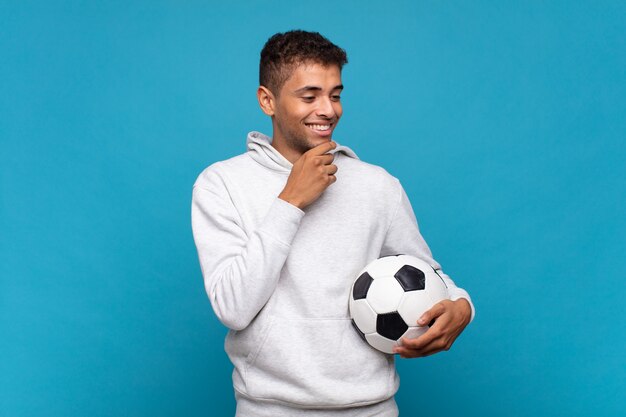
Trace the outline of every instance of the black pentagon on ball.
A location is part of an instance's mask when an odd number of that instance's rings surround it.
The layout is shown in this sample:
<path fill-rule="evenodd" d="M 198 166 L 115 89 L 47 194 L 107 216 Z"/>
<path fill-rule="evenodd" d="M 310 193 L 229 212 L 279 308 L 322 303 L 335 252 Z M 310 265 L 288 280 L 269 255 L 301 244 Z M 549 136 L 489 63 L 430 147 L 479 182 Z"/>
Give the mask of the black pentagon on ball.
<path fill-rule="evenodd" d="M 408 326 L 397 312 L 391 312 L 393 313 L 379 314 L 377 317 L 376 330 L 378 334 L 392 340 L 396 340 L 400 338 L 407 330 Z"/>
<path fill-rule="evenodd" d="M 353 326 L 356 330 L 359 336 L 365 341 L 367 341 L 363 332 L 359 329 L 354 320 L 353 318 L 351 321 Z"/>
<path fill-rule="evenodd" d="M 366 298 L 367 292 L 373 281 L 370 275 L 366 272 L 365 272 L 355 281 L 353 289 L 353 299 L 355 300 L 362 299 Z"/>
<path fill-rule="evenodd" d="M 411 265 L 405 265 L 397 271 L 394 276 L 403 288 L 405 291 L 424 290 L 425 286 L 425 276 L 424 272 Z"/>

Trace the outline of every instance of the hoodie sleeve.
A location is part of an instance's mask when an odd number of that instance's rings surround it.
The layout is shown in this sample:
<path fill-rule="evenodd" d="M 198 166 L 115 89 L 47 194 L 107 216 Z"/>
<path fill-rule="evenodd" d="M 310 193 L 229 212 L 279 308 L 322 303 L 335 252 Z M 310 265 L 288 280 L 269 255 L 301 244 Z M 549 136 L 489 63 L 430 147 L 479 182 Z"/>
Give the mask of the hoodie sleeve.
<path fill-rule="evenodd" d="M 276 286 L 283 266 L 289 253 L 292 240 L 295 236 L 305 212 L 293 205 L 276 197 L 259 226 L 248 235 L 242 226 L 241 218 L 233 203 L 221 177 L 208 169 L 201 176 L 193 187 L 192 202 L 192 229 L 201 267 L 206 291 L 214 311 L 221 322 L 230 329 L 239 330 L 245 329 L 268 301 Z"/>
<path fill-rule="evenodd" d="M 411 205 L 407 195 L 399 181 L 395 178 L 396 187 L 399 189 L 399 201 L 385 238 L 380 256 L 403 254 L 411 255 L 419 258 L 429 263 L 441 277 L 447 286 L 451 300 L 456 300 L 460 298 L 466 298 L 471 307 L 471 316 L 470 321 L 474 320 L 475 312 L 474 306 L 469 295 L 464 289 L 457 287 L 451 278 L 443 272 L 439 263 L 433 259 L 432 254 L 427 244 L 420 233 L 418 224 Z"/>

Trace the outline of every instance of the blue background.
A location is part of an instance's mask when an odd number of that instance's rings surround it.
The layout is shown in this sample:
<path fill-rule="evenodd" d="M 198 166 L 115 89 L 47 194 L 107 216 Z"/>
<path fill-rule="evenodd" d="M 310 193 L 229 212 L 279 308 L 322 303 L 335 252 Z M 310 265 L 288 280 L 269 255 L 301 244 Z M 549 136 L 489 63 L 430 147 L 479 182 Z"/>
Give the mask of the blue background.
<path fill-rule="evenodd" d="M 382 166 L 401 180 L 412 202 L 424 236 L 444 270 L 472 295 L 478 314 L 450 351 L 423 359 L 397 361 L 402 382 L 397 398 L 402 415 L 526 416 L 530 415 L 619 416 L 626 414 L 625 258 L 626 159 L 626 3 L 621 1 L 313 2 L 40 2 L 17 1 L 0 3 L 1 258 L 0 263 L 0 415 L 5 416 L 226 416 L 234 414 L 231 367 L 222 346 L 226 330 L 214 316 L 204 290 L 190 227 L 191 186 L 199 172 L 211 163 L 245 152 L 245 134 L 252 129 L 271 134 L 271 122 L 260 112 L 255 96 L 260 48 L 272 33 L 297 28 L 319 31 L 349 52 L 349 63 L 344 69 L 344 116 L 334 136 L 366 161 Z"/>

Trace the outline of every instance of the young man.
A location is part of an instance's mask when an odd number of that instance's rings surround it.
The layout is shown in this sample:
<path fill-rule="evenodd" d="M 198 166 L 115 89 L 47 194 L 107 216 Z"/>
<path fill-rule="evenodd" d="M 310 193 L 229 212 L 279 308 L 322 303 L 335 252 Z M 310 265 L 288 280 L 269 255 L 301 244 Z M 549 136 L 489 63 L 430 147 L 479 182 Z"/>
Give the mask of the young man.
<path fill-rule="evenodd" d="M 436 319 L 432 327 L 417 339 L 405 340 L 396 352 L 403 357 L 420 357 L 447 350 L 473 317 L 474 311 L 468 294 L 443 273 L 420 234 L 410 202 L 399 181 L 382 168 L 359 160 L 354 151 L 333 141 L 332 135 L 342 115 L 341 95 L 341 68 L 347 63 L 346 52 L 317 33 L 293 31 L 272 36 L 261 51 L 260 80 L 257 96 L 262 111 L 272 118 L 273 138 L 252 131 L 247 138 L 247 153 L 214 163 L 201 173 L 193 188 L 192 224 L 207 293 L 217 317 L 230 329 L 224 347 L 234 366 L 233 378 L 238 416 L 398 416 L 394 395 L 400 385 L 393 356 L 380 353 L 366 344 L 352 327 L 348 312 L 350 286 L 360 270 L 371 261 L 386 255 L 409 254 L 427 261 L 444 278 L 452 298 L 438 303 L 418 321 L 423 326 Z"/>

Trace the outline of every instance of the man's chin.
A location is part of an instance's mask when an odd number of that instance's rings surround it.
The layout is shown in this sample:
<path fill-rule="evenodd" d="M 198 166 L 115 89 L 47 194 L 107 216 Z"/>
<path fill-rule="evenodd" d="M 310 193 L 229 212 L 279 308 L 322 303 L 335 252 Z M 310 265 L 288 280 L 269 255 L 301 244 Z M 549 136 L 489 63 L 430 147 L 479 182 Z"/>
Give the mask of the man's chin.
<path fill-rule="evenodd" d="M 332 141 L 332 134 L 327 137 L 323 137 L 316 135 L 315 136 L 307 135 L 305 136 L 307 137 L 301 138 L 305 140 L 299 140 L 297 141 L 300 152 L 304 153 L 326 142 Z"/>
<path fill-rule="evenodd" d="M 316 146 L 323 143 L 328 142 L 332 140 L 332 133 L 331 135 L 325 136 L 316 136 L 310 137 L 309 136 L 308 141 Z"/>

